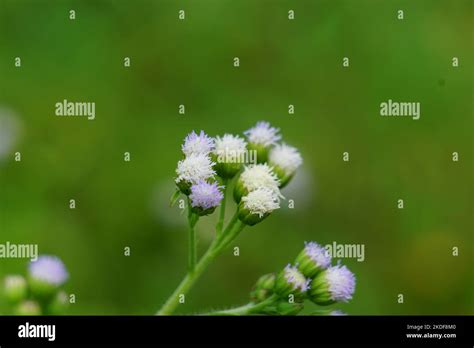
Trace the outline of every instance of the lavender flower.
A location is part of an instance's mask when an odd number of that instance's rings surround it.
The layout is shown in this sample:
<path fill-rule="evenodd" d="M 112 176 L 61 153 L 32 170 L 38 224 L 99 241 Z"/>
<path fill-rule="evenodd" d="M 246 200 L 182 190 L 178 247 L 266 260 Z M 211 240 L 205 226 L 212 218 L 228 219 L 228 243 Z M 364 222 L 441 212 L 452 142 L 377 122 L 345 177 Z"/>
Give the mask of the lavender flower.
<path fill-rule="evenodd" d="M 345 266 L 336 265 L 336 266 L 331 267 L 326 270 L 326 279 L 329 285 L 329 290 L 331 294 L 331 298 L 336 301 L 341 301 L 346 302 L 351 299 L 355 289 L 355 282 L 356 282 L 354 274 Z"/>
<path fill-rule="evenodd" d="M 298 256 L 296 260 L 299 270 L 307 277 L 313 278 L 320 271 L 329 267 L 331 262 L 331 256 L 326 249 L 317 243 L 313 242 L 305 243 L 305 247 L 301 253 Z"/>
<path fill-rule="evenodd" d="M 44 255 L 39 257 L 36 261 L 30 263 L 29 270 L 30 277 L 35 280 L 36 280 L 56 286 L 60 286 L 67 280 L 69 276 L 67 271 L 62 261 L 58 257 L 52 256 Z"/>
<path fill-rule="evenodd" d="M 199 135 L 193 131 L 187 135 L 182 146 L 182 150 L 186 157 L 192 154 L 203 154 L 208 155 L 214 148 L 214 140 L 207 135 L 201 130 Z"/>
<path fill-rule="evenodd" d="M 223 194 L 220 190 L 220 187 L 215 183 L 210 183 L 202 181 L 197 184 L 191 185 L 191 193 L 189 196 L 191 203 L 192 208 L 194 212 L 200 215 L 207 215 L 213 212 L 215 208 L 219 205 L 223 198 Z"/>
<path fill-rule="evenodd" d="M 310 293 L 311 299 L 315 304 L 326 305 L 336 302 L 346 302 L 351 299 L 355 289 L 356 280 L 354 274 L 345 266 L 338 265 L 330 267 L 316 276 L 311 283 L 312 288 Z"/>

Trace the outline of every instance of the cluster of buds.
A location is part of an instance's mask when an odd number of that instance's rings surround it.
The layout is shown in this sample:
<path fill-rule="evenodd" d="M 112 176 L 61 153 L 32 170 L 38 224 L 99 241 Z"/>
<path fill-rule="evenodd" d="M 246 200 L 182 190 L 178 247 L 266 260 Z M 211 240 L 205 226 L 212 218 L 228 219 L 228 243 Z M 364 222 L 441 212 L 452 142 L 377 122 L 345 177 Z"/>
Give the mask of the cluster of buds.
<path fill-rule="evenodd" d="M 68 273 L 62 261 L 58 258 L 54 256 L 42 255 L 37 260 L 31 262 L 28 269 L 28 273 L 26 277 L 19 275 L 9 275 L 5 277 L 3 287 L 3 295 L 11 307 L 15 315 L 53 315 L 62 313 L 68 304 L 67 295 L 61 288 L 68 279 Z"/>
<path fill-rule="evenodd" d="M 178 188 L 183 194 L 188 195 L 191 211 L 199 216 L 209 215 L 214 212 L 215 208 L 219 205 L 223 197 L 223 195 L 215 179 L 216 171 L 212 168 L 217 164 L 211 160 L 211 153 L 215 148 L 215 141 L 202 131 L 198 135 L 194 131 L 186 137 L 182 146 L 182 151 L 185 156 L 183 160 L 179 161 L 176 170 L 177 176 L 175 181 Z"/>
<path fill-rule="evenodd" d="M 202 131 L 198 134 L 194 131 L 186 136 L 182 149 L 185 158 L 178 162 L 175 181 L 179 191 L 188 197 L 192 212 L 200 216 L 211 214 L 223 199 L 222 189 L 235 177 L 234 198 L 238 206 L 238 217 L 245 225 L 254 225 L 269 216 L 271 212 L 279 208 L 282 195 L 279 190 L 288 183 L 302 163 L 302 158 L 297 149 L 284 143 L 277 143 L 282 139 L 278 129 L 273 127 L 267 122 L 258 122 L 255 126 L 244 132 L 246 139 L 237 135 L 226 134 L 212 138 Z"/>
<path fill-rule="evenodd" d="M 263 302 L 272 296 L 278 296 L 278 300 L 262 311 L 263 313 L 285 315 L 296 315 L 302 310 L 304 301 L 309 300 L 318 305 L 325 306 L 340 302 L 349 302 L 355 290 L 355 276 L 346 266 L 342 266 L 338 263 L 332 267 L 331 262 L 331 256 L 325 248 L 314 242 L 305 243 L 304 248 L 297 257 L 293 266 L 289 264 L 278 273 L 266 274 L 259 279 L 251 293 L 251 300 L 255 303 Z"/>

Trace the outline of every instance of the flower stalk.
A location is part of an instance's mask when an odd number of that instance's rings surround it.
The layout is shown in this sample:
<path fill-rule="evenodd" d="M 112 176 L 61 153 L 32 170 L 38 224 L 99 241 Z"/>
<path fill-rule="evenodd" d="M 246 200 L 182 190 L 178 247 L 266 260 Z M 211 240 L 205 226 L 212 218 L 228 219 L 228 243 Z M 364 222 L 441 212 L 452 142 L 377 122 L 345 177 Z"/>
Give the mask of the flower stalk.
<path fill-rule="evenodd" d="M 222 179 L 223 191 L 223 200 L 222 198 L 219 214 L 219 218 L 216 227 L 216 235 L 218 236 L 222 233 L 225 217 L 226 202 L 228 189 L 227 189 L 229 181 L 228 179 L 224 178 Z"/>
<path fill-rule="evenodd" d="M 175 290 L 158 312 L 157 315 L 169 315 L 173 313 L 179 303 L 179 299 L 180 295 L 185 295 L 199 278 L 206 269 L 215 258 L 220 255 L 225 248 L 238 234 L 235 230 L 241 231 L 243 227 L 241 227 L 236 214 L 232 220 L 231 220 L 226 228 L 221 234 L 221 236 L 216 238 L 211 244 L 208 249 L 193 269 L 192 272 L 189 271 Z M 239 227 L 236 230 L 236 225 Z"/>

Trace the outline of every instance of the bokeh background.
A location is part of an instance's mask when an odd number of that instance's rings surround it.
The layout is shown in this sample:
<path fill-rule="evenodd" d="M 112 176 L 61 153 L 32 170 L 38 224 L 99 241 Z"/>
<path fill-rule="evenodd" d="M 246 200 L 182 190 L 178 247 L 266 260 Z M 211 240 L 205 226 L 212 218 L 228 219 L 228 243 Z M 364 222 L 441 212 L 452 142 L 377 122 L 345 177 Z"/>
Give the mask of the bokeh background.
<path fill-rule="evenodd" d="M 189 131 L 203 129 L 211 135 L 241 133 L 261 119 L 281 128 L 285 141 L 300 148 L 305 163 L 284 196 L 295 201 L 295 209 L 283 208 L 261 224 L 245 230 L 235 244 L 241 248 L 238 258 L 230 250 L 211 266 L 192 291 L 177 313 L 191 313 L 247 303 L 249 290 L 260 275 L 281 269 L 301 251 L 304 241 L 365 244 L 365 261 L 342 260 L 358 277 L 354 300 L 338 307 L 350 314 L 473 314 L 473 28 L 473 2 L 469 0 L 374 1 L 218 0 L 188 1 L 78 1 L 0 0 L 0 197 L 0 243 L 38 243 L 40 252 L 62 257 L 71 275 L 65 290 L 76 295 L 76 304 L 71 306 L 67 314 L 153 314 L 173 290 L 186 272 L 186 217 L 167 205 L 182 141 Z M 379 117 L 379 104 L 387 100 L 421 102 L 421 119 Z M 55 117 L 55 103 L 63 100 L 96 102 L 96 119 Z M 27 260 L 0 259 L 0 275 L 26 272 Z M 198 228 L 201 253 L 212 238 L 214 216 L 203 219 Z M 342 57 L 350 57 L 350 68 L 342 68 Z M 13 154 L 21 151 L 23 161 L 14 163 Z M 131 68 L 123 67 L 123 57 L 131 57 Z M 77 199 L 76 210 L 69 210 L 69 199 Z M 178 20 L 178 10 L 186 10 L 186 20 Z M 342 162 L 342 152 L 350 152 L 350 162 Z M 14 57 L 21 57 L 22 68 L 14 67 Z M 185 104 L 186 115 L 178 114 L 178 104 Z M 131 162 L 122 161 L 125 151 L 131 152 Z M 397 209 L 398 198 L 405 200 L 405 209 Z M 397 20 L 398 9 L 404 10 L 405 20 Z M 233 57 L 240 57 L 240 68 L 233 67 Z M 459 68 L 452 67 L 452 57 L 459 57 Z M 288 104 L 295 105 L 295 115 L 288 115 Z M 405 304 L 396 303 L 399 293 L 404 294 Z M 452 162 L 452 152 L 459 152 L 459 162 Z M 76 20 L 69 20 L 70 9 L 76 10 Z M 287 18 L 290 9 L 295 10 L 295 21 Z M 459 257 L 452 256 L 452 247 L 459 247 Z M 0 313 L 9 313 L 1 301 Z M 132 256 L 123 256 L 128 245 Z"/>

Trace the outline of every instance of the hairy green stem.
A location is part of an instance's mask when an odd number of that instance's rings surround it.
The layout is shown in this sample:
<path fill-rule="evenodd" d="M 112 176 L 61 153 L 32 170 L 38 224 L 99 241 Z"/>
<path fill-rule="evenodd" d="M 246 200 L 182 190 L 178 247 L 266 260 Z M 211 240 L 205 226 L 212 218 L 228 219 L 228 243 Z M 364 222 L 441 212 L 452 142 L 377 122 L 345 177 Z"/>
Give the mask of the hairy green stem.
<path fill-rule="evenodd" d="M 188 244 L 188 272 L 193 274 L 196 264 L 197 245 L 196 241 L 195 226 L 199 219 L 198 215 L 193 213 L 191 209 L 191 204 L 188 199 L 188 221 L 189 225 Z"/>
<path fill-rule="evenodd" d="M 223 198 L 221 202 L 219 214 L 219 218 L 216 227 L 216 234 L 219 235 L 221 234 L 223 228 L 225 216 L 226 203 L 227 193 L 228 189 L 227 188 L 229 182 L 230 181 L 224 178 L 223 177 L 222 182 L 224 187 L 223 190 Z"/>
<path fill-rule="evenodd" d="M 233 239 L 239 234 L 234 232 L 238 229 L 239 233 L 243 228 L 242 224 L 238 218 L 237 213 L 236 213 L 222 234 L 213 241 L 206 252 L 197 264 L 192 272 L 188 272 L 187 274 L 175 290 L 162 307 L 157 313 L 157 315 L 169 315 L 173 313 L 179 303 L 181 294 L 184 297 L 195 282 L 214 259 L 223 251 L 230 241 L 227 237 L 234 236 Z"/>
<path fill-rule="evenodd" d="M 243 306 L 229 309 L 226 310 L 222 310 L 206 313 L 204 315 L 220 316 L 229 315 L 247 315 L 259 313 L 263 309 L 272 304 L 277 300 L 279 296 L 273 295 L 265 300 L 259 303 L 250 303 Z"/>

